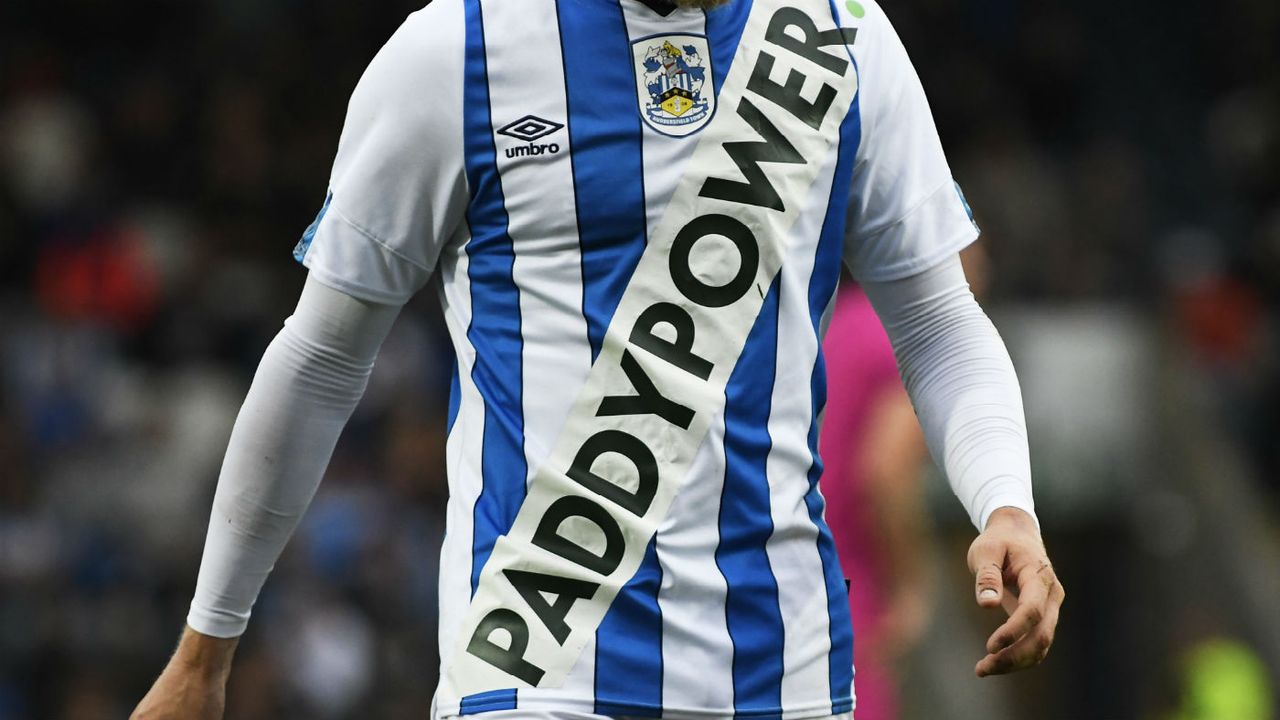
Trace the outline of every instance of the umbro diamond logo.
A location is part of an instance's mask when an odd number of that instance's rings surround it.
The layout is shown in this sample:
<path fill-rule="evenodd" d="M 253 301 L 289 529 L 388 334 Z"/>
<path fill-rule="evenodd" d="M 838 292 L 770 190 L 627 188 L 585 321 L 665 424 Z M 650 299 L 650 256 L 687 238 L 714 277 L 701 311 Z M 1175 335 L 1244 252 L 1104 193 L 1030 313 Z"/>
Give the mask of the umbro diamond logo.
<path fill-rule="evenodd" d="M 529 156 L 554 155 L 560 151 L 559 143 L 535 144 L 535 141 L 552 134 L 563 128 L 563 124 L 543 119 L 533 115 L 526 115 L 498 129 L 496 133 L 524 141 L 530 144 L 517 144 L 505 149 L 506 158 L 513 158 Z"/>
<path fill-rule="evenodd" d="M 563 124 L 543 119 L 533 115 L 527 115 L 500 128 L 497 132 L 520 140 L 531 142 L 551 134 L 564 127 Z"/>

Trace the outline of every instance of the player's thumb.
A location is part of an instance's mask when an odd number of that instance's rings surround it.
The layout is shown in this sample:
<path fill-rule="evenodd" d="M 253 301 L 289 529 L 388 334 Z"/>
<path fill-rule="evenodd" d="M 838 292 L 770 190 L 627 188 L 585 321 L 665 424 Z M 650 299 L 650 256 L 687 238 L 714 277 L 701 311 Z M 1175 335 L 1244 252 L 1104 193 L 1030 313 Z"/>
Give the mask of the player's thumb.
<path fill-rule="evenodd" d="M 969 566 L 975 577 L 975 594 L 978 605 L 984 608 L 1000 607 L 1003 593 L 1003 576 L 1002 572 L 1005 556 L 1004 548 L 999 544 L 979 537 L 971 547 L 969 554 Z"/>

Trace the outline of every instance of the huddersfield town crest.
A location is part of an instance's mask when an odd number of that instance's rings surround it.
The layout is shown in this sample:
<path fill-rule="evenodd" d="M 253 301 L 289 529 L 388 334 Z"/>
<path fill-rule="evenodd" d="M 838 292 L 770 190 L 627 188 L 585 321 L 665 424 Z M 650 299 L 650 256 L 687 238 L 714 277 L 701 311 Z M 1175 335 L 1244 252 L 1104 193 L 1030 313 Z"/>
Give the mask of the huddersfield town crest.
<path fill-rule="evenodd" d="M 643 38 L 633 43 L 638 95 L 641 114 L 647 124 L 657 132 L 678 137 L 692 134 L 706 125 L 715 111 L 715 94 L 706 37 L 689 34 L 673 34 Z"/>

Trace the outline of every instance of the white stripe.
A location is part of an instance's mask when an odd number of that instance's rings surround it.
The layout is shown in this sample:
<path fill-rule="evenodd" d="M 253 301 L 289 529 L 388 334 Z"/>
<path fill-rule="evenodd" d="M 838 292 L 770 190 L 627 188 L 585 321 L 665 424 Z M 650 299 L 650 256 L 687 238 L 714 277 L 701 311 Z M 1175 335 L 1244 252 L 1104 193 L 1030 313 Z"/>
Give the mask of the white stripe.
<path fill-rule="evenodd" d="M 732 645 L 725 612 L 727 585 L 715 562 L 714 554 L 718 544 L 718 511 L 724 479 L 723 420 L 721 414 L 688 473 L 699 480 L 684 489 L 657 534 L 657 551 L 664 577 L 657 597 L 663 620 L 663 668 L 700 668 L 699 674 L 664 672 L 662 694 L 664 708 L 733 708 Z M 646 211 L 649 233 L 654 233 L 691 155 L 687 147 L 697 139 L 664 135 L 643 124 L 642 142 Z M 637 2 L 623 2 L 629 38 L 636 39 L 662 33 L 705 34 L 705 14 L 697 13 L 663 18 Z M 669 85 L 663 75 L 664 89 Z"/>
<path fill-rule="evenodd" d="M 446 649 L 456 644 L 457 628 L 469 605 L 471 593 L 470 582 L 472 559 L 473 509 L 482 486 L 481 463 L 485 409 L 483 400 L 472 379 L 476 353 L 467 336 L 472 316 L 468 269 L 470 263 L 465 249 L 469 236 L 449 243 L 441 258 L 441 275 L 452 280 L 442 284 L 440 294 L 444 317 L 455 344 L 460 392 L 458 412 L 446 442 L 446 457 L 449 494 L 447 505 L 447 533 L 441 551 L 439 639 L 441 658 L 447 658 Z"/>
<path fill-rule="evenodd" d="M 723 418 L 721 414 L 706 441 L 697 453 L 689 474 L 698 480 L 685 486 L 671 512 L 657 534 L 657 550 L 663 566 L 663 580 L 658 599 L 663 621 L 663 656 L 665 668 L 697 668 L 699 672 L 663 672 L 663 710 L 702 708 L 728 709 L 733 707 L 732 640 L 728 631 L 726 613 L 727 585 L 715 562 L 714 554 L 719 540 L 718 515 L 725 475 Z"/>
<path fill-rule="evenodd" d="M 654 233 L 693 153 L 689 152 L 689 145 L 698 141 L 694 138 L 673 136 L 657 132 L 646 123 L 641 123 L 646 212 L 649 235 Z M 660 33 L 673 34 L 688 33 L 705 36 L 705 15 L 701 13 L 686 13 L 678 11 L 665 19 L 637 1 L 631 0 L 622 3 L 629 39 L 649 37 Z M 711 73 L 717 70 L 712 67 L 707 76 L 704 90 L 707 94 L 713 92 Z M 669 77 L 664 75 L 661 79 L 664 90 L 670 87 Z M 711 61 L 708 41 L 708 57 L 703 60 L 709 66 Z M 635 71 L 640 74 L 644 68 L 636 66 Z M 637 97 L 637 114 L 641 100 Z"/>
<path fill-rule="evenodd" d="M 784 708 L 801 707 L 817 698 L 830 697 L 828 657 L 831 645 L 824 571 L 817 547 L 817 529 L 809 518 L 805 497 L 809 489 L 807 473 L 812 462 L 807 433 L 812 421 L 811 376 L 819 349 L 809 311 L 808 290 L 839 153 L 830 153 L 807 199 L 808 206 L 792 230 L 792 243 L 782 267 L 777 344 L 778 358 L 768 427 L 772 443 L 767 462 L 774 530 L 765 547 L 777 582 L 784 633 L 781 701 Z"/>

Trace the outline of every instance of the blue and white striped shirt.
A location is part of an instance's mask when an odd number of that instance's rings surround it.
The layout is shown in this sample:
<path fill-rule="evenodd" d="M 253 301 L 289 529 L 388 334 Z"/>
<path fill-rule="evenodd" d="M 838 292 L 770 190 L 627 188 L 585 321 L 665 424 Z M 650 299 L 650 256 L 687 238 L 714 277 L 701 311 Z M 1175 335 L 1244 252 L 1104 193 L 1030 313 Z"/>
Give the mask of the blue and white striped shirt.
<path fill-rule="evenodd" d="M 826 390 L 820 339 L 843 265 L 861 280 L 890 280 L 918 273 L 970 243 L 977 233 L 954 186 L 919 80 L 882 10 L 872 0 L 737 0 L 712 10 L 674 9 L 642 0 L 437 0 L 411 17 L 374 59 L 352 97 L 324 208 L 295 253 L 319 281 L 369 301 L 401 304 L 434 276 L 457 354 L 448 428 L 449 528 L 442 553 L 439 717 L 515 708 L 576 710 L 614 716 L 811 718 L 852 708 L 852 638 L 843 579 L 823 514 L 816 440 Z"/>

